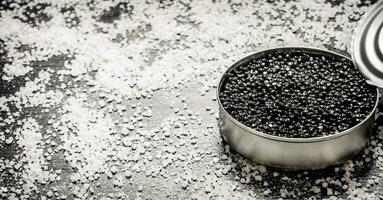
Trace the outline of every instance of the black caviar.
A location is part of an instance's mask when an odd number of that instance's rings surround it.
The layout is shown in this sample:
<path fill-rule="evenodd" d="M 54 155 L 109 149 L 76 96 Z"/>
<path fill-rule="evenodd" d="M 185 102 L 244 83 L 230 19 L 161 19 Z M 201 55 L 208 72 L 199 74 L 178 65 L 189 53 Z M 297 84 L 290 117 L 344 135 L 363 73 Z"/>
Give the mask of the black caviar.
<path fill-rule="evenodd" d="M 321 55 L 313 52 L 308 52 L 297 49 L 289 51 L 278 50 L 268 53 L 235 67 L 226 74 L 219 92 L 219 98 L 226 111 L 234 118 L 247 126 L 259 131 L 272 135 L 293 138 L 308 138 L 334 134 L 343 131 L 356 125 L 367 117 L 373 109 L 376 101 L 376 89 L 366 83 L 351 61 L 340 56 Z"/>

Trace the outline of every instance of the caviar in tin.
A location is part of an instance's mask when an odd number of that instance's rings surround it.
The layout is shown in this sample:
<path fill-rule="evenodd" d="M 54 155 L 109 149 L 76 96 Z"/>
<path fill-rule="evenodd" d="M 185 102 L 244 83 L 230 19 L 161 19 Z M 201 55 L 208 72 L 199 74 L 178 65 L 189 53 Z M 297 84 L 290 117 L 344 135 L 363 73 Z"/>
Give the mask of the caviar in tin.
<path fill-rule="evenodd" d="M 343 131 L 356 125 L 365 119 L 373 110 L 376 99 L 376 89 L 366 83 L 365 79 L 361 76 L 352 63 L 347 59 L 337 56 L 322 55 L 295 50 L 288 52 L 277 50 L 238 66 L 228 72 L 223 81 L 219 96 L 222 105 L 227 112 L 234 118 L 245 125 L 261 132 L 272 135 L 293 138 L 304 138 L 317 137 L 334 134 Z"/>

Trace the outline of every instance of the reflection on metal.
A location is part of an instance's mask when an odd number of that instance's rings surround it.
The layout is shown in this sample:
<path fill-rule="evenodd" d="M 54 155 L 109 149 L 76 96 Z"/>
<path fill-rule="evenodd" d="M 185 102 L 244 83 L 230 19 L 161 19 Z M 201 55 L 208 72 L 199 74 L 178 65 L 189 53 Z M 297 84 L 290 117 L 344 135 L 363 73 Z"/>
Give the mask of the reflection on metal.
<path fill-rule="evenodd" d="M 378 1 L 374 6 L 370 8 L 359 23 L 354 35 L 352 45 L 352 56 L 354 64 L 358 67 L 359 71 L 366 77 L 368 83 L 376 86 L 382 88 L 383 86 L 383 1 Z"/>

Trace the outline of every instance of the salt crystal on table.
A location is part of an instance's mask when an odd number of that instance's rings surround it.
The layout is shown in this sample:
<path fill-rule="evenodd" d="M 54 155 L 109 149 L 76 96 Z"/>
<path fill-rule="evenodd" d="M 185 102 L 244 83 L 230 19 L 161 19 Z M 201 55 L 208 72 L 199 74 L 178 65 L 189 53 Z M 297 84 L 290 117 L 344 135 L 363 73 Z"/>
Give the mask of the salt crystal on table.
<path fill-rule="evenodd" d="M 9 145 L 10 144 L 13 142 L 13 137 L 8 137 L 5 141 L 5 143 Z"/>

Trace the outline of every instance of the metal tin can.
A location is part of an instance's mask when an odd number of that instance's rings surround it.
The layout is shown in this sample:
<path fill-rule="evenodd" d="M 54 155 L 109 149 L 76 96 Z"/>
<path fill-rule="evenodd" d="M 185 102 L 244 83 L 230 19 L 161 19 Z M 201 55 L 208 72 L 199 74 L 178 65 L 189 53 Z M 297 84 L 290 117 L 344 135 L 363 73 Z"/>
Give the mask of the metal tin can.
<path fill-rule="evenodd" d="M 370 8 L 359 22 L 356 30 L 353 36 L 352 44 L 351 53 L 353 61 L 359 70 L 365 77 L 370 85 L 374 85 L 378 87 L 383 88 L 383 1 L 378 1 Z"/>
<path fill-rule="evenodd" d="M 361 122 L 355 126 L 341 132 L 331 135 L 321 137 L 307 138 L 288 138 L 275 136 L 260 132 L 246 126 L 235 119 L 225 110 L 220 101 L 219 92 L 228 73 L 234 68 L 247 62 L 258 58 L 265 54 L 276 50 L 281 51 L 301 50 L 302 51 L 322 55 L 326 55 L 345 58 L 351 60 L 348 57 L 329 51 L 305 47 L 281 47 L 258 52 L 242 59 L 230 67 L 223 75 L 220 81 L 217 91 L 217 96 L 219 107 L 219 123 L 220 131 L 224 139 L 233 148 L 241 154 L 254 161 L 261 164 L 292 170 L 307 169 L 317 169 L 324 168 L 328 166 L 338 164 L 348 159 L 361 150 L 366 144 L 370 136 L 379 99 L 379 92 L 377 89 L 377 97 L 375 105 L 368 116 Z"/>

